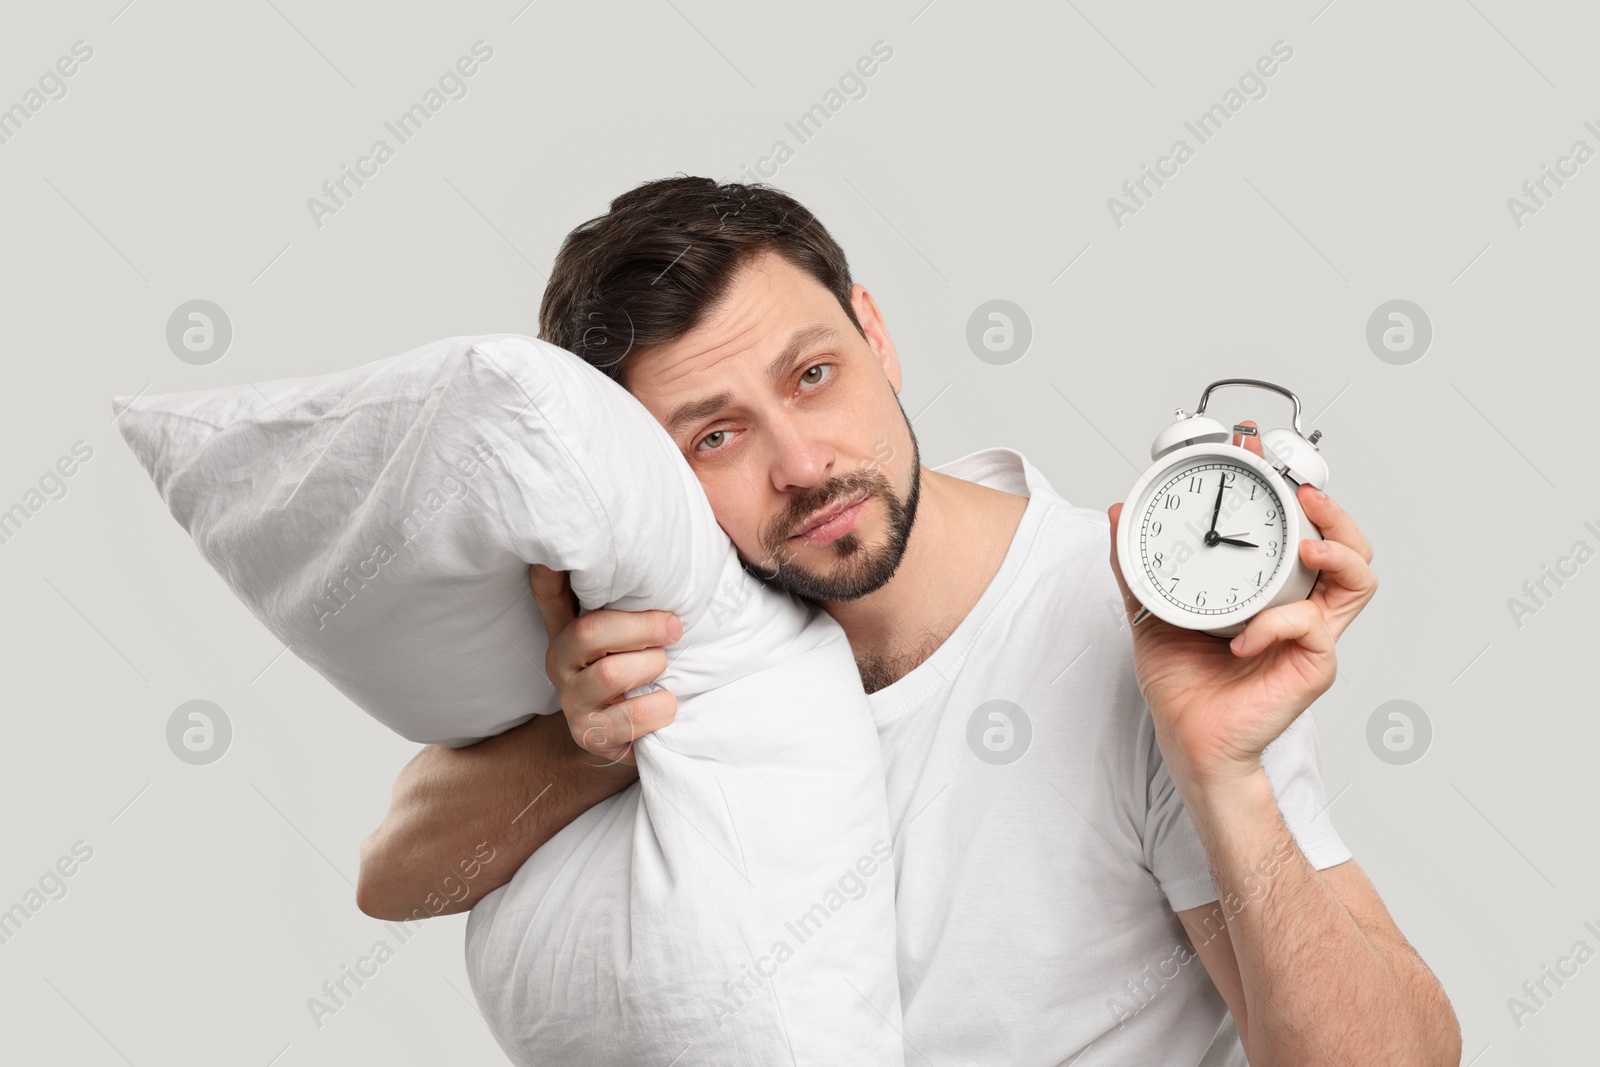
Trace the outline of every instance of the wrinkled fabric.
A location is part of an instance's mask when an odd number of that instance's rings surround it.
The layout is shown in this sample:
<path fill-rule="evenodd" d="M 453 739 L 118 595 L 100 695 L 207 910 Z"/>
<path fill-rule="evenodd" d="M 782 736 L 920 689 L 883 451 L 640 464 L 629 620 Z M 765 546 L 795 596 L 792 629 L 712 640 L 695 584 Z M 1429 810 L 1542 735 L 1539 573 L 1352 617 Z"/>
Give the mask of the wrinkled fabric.
<path fill-rule="evenodd" d="M 120 432 L 204 557 L 265 627 L 365 711 L 409 740 L 459 747 L 560 708 L 543 670 L 547 634 L 527 585 L 530 562 L 566 571 L 582 608 L 669 609 L 685 624 L 656 683 L 678 697 L 677 721 L 635 742 L 640 781 L 568 825 L 473 910 L 468 926 L 468 975 L 496 1039 L 515 1061 L 535 1064 L 820 1065 L 903 1062 L 895 966 L 894 876 L 880 744 L 845 634 L 825 612 L 760 584 L 744 570 L 686 461 L 650 413 L 620 386 L 564 349 L 516 334 L 446 339 L 327 375 L 157 396 L 113 397 Z"/>

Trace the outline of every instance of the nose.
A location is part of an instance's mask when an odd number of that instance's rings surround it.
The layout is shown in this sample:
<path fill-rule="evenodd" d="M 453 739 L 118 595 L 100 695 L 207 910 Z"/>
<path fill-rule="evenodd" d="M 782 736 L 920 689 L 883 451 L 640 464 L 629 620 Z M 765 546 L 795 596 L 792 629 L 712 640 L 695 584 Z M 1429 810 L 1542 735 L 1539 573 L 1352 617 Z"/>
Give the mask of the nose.
<path fill-rule="evenodd" d="M 773 453 L 770 464 L 772 482 L 777 491 L 788 494 L 809 489 L 828 481 L 837 460 L 837 452 L 830 444 L 809 434 L 790 422 L 786 421 L 772 427 Z"/>

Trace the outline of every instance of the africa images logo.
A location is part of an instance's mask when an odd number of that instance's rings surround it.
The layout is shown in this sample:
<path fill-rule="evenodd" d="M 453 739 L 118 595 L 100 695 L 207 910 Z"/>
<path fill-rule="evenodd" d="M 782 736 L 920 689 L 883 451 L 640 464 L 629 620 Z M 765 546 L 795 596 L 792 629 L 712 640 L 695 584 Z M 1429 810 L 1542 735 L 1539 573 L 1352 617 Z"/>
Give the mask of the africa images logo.
<path fill-rule="evenodd" d="M 824 928 L 829 919 L 852 901 L 861 899 L 867 895 L 873 875 L 893 862 L 893 851 L 887 841 L 880 839 L 870 845 L 870 854 L 862 854 L 809 908 L 783 925 L 787 937 L 776 938 L 767 952 L 745 965 L 739 978 L 724 981 L 719 991 L 722 995 L 706 997 L 712 1017 L 718 1029 L 753 999 L 760 987 L 776 975 L 780 967 L 795 957 L 799 949 Z"/>
<path fill-rule="evenodd" d="M 437 85 L 427 88 L 419 101 L 413 103 L 393 120 L 383 125 L 396 142 L 393 146 L 382 136 L 371 144 L 367 153 L 357 158 L 353 169 L 342 163 L 339 176 L 322 183 L 323 198 L 312 196 L 305 202 L 316 229 L 322 229 L 324 216 L 336 215 L 365 183 L 379 174 L 379 168 L 394 157 L 398 149 L 420 133 L 426 123 L 450 101 L 463 99 L 469 92 L 468 81 L 494 54 L 494 48 L 481 39 L 471 45 L 471 56 L 463 55 L 437 79 Z"/>

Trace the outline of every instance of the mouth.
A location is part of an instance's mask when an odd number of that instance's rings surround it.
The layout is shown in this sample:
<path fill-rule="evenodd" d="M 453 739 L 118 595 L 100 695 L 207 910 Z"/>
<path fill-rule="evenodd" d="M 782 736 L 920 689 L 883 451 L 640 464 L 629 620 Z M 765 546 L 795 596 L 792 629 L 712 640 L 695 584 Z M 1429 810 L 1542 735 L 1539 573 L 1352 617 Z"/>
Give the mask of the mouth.
<path fill-rule="evenodd" d="M 870 494 L 862 493 L 816 512 L 791 535 L 791 539 L 802 538 L 834 520 L 844 513 L 856 507 L 865 501 Z"/>

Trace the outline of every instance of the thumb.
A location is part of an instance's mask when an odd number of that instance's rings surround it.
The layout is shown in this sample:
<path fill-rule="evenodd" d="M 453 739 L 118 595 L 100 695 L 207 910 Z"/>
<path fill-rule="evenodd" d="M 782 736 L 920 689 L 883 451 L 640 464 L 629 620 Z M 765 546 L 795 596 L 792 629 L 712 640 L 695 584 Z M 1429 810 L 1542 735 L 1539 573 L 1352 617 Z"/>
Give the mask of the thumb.
<path fill-rule="evenodd" d="M 572 593 L 567 572 L 556 572 L 541 564 L 530 564 L 529 577 L 530 588 L 547 629 L 547 637 L 552 640 L 575 619 L 577 614 L 575 598 Z"/>

